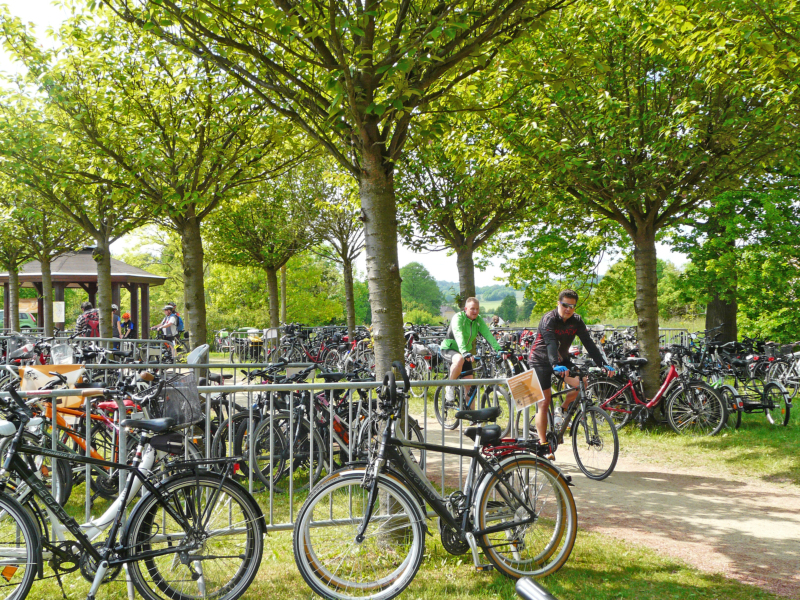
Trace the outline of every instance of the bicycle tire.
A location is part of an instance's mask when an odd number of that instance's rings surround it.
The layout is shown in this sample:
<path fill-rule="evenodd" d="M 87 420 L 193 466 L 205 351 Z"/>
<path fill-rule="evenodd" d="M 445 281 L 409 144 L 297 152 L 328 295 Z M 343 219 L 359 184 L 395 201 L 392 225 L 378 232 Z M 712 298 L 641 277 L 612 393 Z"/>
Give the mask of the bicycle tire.
<path fill-rule="evenodd" d="M 485 530 L 500 520 L 520 521 L 527 512 L 506 489 L 501 492 L 499 486 L 506 488 L 513 486 L 520 496 L 529 500 L 528 505 L 533 507 L 536 517 L 535 522 L 488 534 L 481 534 L 482 548 L 486 556 L 499 572 L 513 579 L 524 577 L 541 577 L 554 573 L 566 563 L 574 546 L 577 533 L 577 512 L 574 499 L 563 476 L 551 463 L 531 455 L 517 455 L 503 461 L 497 471 L 484 479 L 479 490 L 474 510 L 474 519 L 478 531 Z"/>
<path fill-rule="evenodd" d="M 800 378 L 796 375 L 789 375 L 795 370 L 794 363 L 782 360 L 773 364 L 768 374 L 768 381 L 774 381 L 782 384 L 789 394 L 792 399 L 796 396 L 800 385 Z"/>
<path fill-rule="evenodd" d="M 588 406 L 585 411 L 578 412 L 572 422 L 572 440 L 573 452 L 579 469 L 589 478 L 595 480 L 602 480 L 606 478 L 613 472 L 619 456 L 619 439 L 615 425 L 611 417 L 602 409 L 596 406 Z"/>
<path fill-rule="evenodd" d="M 377 476 L 378 498 L 372 518 L 366 531 L 364 543 L 354 544 L 355 529 L 361 522 L 369 491 L 361 487 L 364 476 L 363 469 L 334 473 L 312 491 L 298 513 L 293 536 L 293 546 L 295 561 L 302 577 L 314 592 L 326 598 L 345 600 L 353 598 L 376 600 L 389 600 L 400 594 L 414 579 L 424 556 L 425 538 L 425 517 L 413 495 L 401 481 L 382 474 Z M 331 526 L 314 527 L 312 523 L 324 521 L 340 522 L 343 527 Z M 344 549 L 338 554 L 331 547 L 338 542 Z M 352 581 L 344 580 L 345 572 Z M 388 506 L 391 512 L 383 515 Z M 364 556 L 372 551 L 372 558 Z M 385 524 L 393 527 L 389 531 Z"/>
<path fill-rule="evenodd" d="M 726 426 L 733 429 L 737 429 L 741 426 L 743 410 L 742 402 L 737 391 L 731 386 L 727 384 L 721 384 L 717 389 L 725 403 L 728 413 L 728 418 L 726 422 Z"/>
<path fill-rule="evenodd" d="M 334 349 L 329 349 L 326 353 L 325 357 L 323 361 L 323 366 L 326 371 L 331 371 L 331 372 L 340 370 L 340 361 L 341 357 L 338 351 Z"/>
<path fill-rule="evenodd" d="M 262 513 L 252 496 L 233 480 L 206 472 L 173 477 L 159 486 L 168 504 L 190 521 L 188 531 L 165 511 L 156 494 L 147 495 L 133 508 L 123 537 L 130 556 L 135 556 L 151 550 L 181 546 L 179 540 L 193 536 L 202 539 L 201 547 L 188 550 L 191 556 L 202 556 L 203 560 L 185 564 L 177 558 L 177 553 L 142 559 L 129 563 L 130 576 L 138 592 L 147 600 L 193 600 L 198 597 L 212 597 L 218 600 L 236 600 L 245 593 L 258 573 L 263 553 L 264 526 Z M 234 543 L 230 541 L 236 533 L 240 535 Z M 209 581 L 215 589 L 209 590 Z"/>
<path fill-rule="evenodd" d="M 461 399 L 461 393 L 458 387 L 454 386 L 456 399 L 452 402 L 446 400 L 446 392 L 444 391 L 448 386 L 438 386 L 434 394 L 434 410 L 437 420 L 442 427 L 449 430 L 454 430 L 459 426 L 460 420 L 455 418 L 454 414 L 460 410 Z"/>
<path fill-rule="evenodd" d="M 24 600 L 29 593 L 37 573 L 37 566 L 41 561 L 40 531 L 30 515 L 20 503 L 8 494 L 2 493 L 0 497 L 0 560 L 4 566 L 2 572 L 4 593 L 11 587 L 15 588 L 10 594 L 4 597 L 10 600 Z"/>
<path fill-rule="evenodd" d="M 624 387 L 617 382 L 609 379 L 610 380 L 599 380 L 592 383 L 587 387 L 587 394 L 597 406 L 606 411 L 612 419 L 618 431 L 632 421 L 636 405 L 629 391 L 625 390 L 618 397 L 612 398 Z"/>
<path fill-rule="evenodd" d="M 501 411 L 495 423 L 501 427 L 501 437 L 507 437 L 511 430 L 514 412 L 512 400 L 510 394 L 506 388 L 498 385 L 484 388 L 481 398 L 481 408 L 499 407 Z"/>
<path fill-rule="evenodd" d="M 765 406 L 764 410 L 769 424 L 787 426 L 790 420 L 791 408 L 788 391 L 778 382 L 772 382 L 766 385 L 762 397 L 762 402 Z"/>
<path fill-rule="evenodd" d="M 725 405 L 720 395 L 706 383 L 698 380 L 693 380 L 685 384 L 678 385 L 667 399 L 665 410 L 670 427 L 678 434 L 691 433 L 696 435 L 711 436 L 716 435 L 724 426 L 727 420 L 727 413 Z M 690 388 L 688 394 L 686 387 Z"/>

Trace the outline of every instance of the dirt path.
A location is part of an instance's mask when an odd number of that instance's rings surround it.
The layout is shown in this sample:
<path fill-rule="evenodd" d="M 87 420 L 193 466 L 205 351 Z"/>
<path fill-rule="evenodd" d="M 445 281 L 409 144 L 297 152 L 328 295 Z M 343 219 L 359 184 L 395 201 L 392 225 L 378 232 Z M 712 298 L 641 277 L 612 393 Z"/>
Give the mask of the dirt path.
<path fill-rule="evenodd" d="M 557 464 L 573 476 L 573 492 L 576 499 L 581 527 L 608 534 L 620 539 L 643 544 L 684 561 L 704 571 L 719 573 L 790 598 L 800 598 L 800 489 L 788 485 L 783 487 L 706 470 L 685 468 L 678 474 L 662 466 L 651 466 L 629 458 L 621 458 L 613 474 L 605 481 L 596 482 L 588 479 L 575 466 L 571 452 L 565 447 L 559 454 Z"/>
<path fill-rule="evenodd" d="M 580 528 L 604 533 L 626 541 L 642 544 L 681 560 L 703 571 L 721 574 L 789 598 L 800 599 L 800 488 L 791 485 L 781 486 L 703 469 L 687 467 L 677 473 L 664 466 L 647 464 L 630 457 L 621 457 L 612 475 L 604 481 L 593 481 L 585 477 L 576 466 L 569 445 L 558 450 L 556 464 L 573 478 Z M 427 473 L 437 485 L 443 477 L 440 456 L 429 454 Z M 445 469 L 448 485 L 458 486 L 459 461 L 451 457 L 447 459 Z M 428 439 L 429 443 L 441 443 L 441 429 L 429 418 Z M 447 445 L 458 445 L 460 436 L 455 432 L 445 432 Z M 462 467 L 465 474 L 468 463 L 465 459 Z"/>

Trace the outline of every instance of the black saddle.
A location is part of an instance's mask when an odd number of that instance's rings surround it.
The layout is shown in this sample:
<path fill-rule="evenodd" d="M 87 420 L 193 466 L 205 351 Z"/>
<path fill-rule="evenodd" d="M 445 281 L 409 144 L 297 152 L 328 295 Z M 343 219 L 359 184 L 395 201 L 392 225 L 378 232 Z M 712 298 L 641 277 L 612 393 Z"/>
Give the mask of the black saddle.
<path fill-rule="evenodd" d="M 233 374 L 226 374 L 222 375 L 218 373 L 209 373 L 208 380 L 209 380 L 218 384 L 221 384 L 223 380 L 227 380 L 233 378 Z"/>
<path fill-rule="evenodd" d="M 464 431 L 464 434 L 469 438 L 475 441 L 479 429 L 481 433 L 481 445 L 487 445 L 499 441 L 502 435 L 502 431 L 499 425 L 493 424 L 488 425 L 467 427 Z"/>
<path fill-rule="evenodd" d="M 340 381 L 346 377 L 346 373 L 332 372 L 323 372 L 319 374 L 323 380 L 327 383 L 331 383 Z"/>
<path fill-rule="evenodd" d="M 131 357 L 133 354 L 133 350 L 121 350 L 117 349 L 115 350 L 111 350 L 111 354 L 114 356 L 123 357 Z"/>
<path fill-rule="evenodd" d="M 475 423 L 480 423 L 484 422 L 495 421 L 501 412 L 501 408 L 499 406 L 489 407 L 489 408 L 470 410 L 462 410 L 455 413 L 455 418 L 457 419 L 468 420 Z"/>
<path fill-rule="evenodd" d="M 150 431 L 156 433 L 162 433 L 177 428 L 175 427 L 176 421 L 172 418 L 157 418 L 159 419 L 140 420 L 130 419 L 126 419 L 120 422 L 120 426 Z"/>
<path fill-rule="evenodd" d="M 645 365 L 648 362 L 646 358 L 634 357 L 628 357 L 630 358 L 621 359 L 616 361 L 618 365 L 625 366 L 637 367 Z"/>

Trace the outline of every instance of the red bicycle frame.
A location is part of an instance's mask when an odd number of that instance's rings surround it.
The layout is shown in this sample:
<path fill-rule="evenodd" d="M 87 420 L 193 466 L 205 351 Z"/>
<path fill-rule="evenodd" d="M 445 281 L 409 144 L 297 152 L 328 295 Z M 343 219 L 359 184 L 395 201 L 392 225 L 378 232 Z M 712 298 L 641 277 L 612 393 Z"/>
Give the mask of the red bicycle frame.
<path fill-rule="evenodd" d="M 619 412 L 629 414 L 633 411 L 609 405 L 627 390 L 631 389 L 634 402 L 638 405 L 645 406 L 648 410 L 656 406 L 671 386 L 672 383 L 680 377 L 674 365 L 670 365 L 670 367 L 664 382 L 654 397 L 646 403 L 640 400 L 636 392 L 636 388 L 630 378 L 623 387 L 610 397 L 600 404 L 600 408 L 608 412 Z"/>

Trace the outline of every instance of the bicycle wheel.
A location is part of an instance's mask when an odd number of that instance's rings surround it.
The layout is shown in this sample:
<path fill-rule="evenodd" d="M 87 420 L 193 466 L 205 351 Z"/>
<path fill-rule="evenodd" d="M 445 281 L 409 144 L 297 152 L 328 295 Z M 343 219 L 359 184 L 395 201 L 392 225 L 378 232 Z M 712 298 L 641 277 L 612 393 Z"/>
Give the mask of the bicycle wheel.
<path fill-rule="evenodd" d="M 716 391 L 704 382 L 693 380 L 687 384 L 681 383 L 670 395 L 667 400 L 666 407 L 667 419 L 670 426 L 676 433 L 707 436 L 716 435 L 723 427 L 727 420 L 727 412 L 722 399 Z"/>
<path fill-rule="evenodd" d="M 458 427 L 460 420 L 455 418 L 455 413 L 459 411 L 461 403 L 460 401 L 462 389 L 457 386 L 440 386 L 436 388 L 434 396 L 434 411 L 438 422 L 446 429 L 452 430 Z M 451 401 L 446 399 L 446 389 L 453 389 L 454 393 L 454 400 Z"/>
<path fill-rule="evenodd" d="M 330 349 L 326 354 L 323 362 L 323 366 L 326 371 L 338 371 L 340 364 L 340 356 L 338 350 Z"/>
<path fill-rule="evenodd" d="M 765 388 L 762 397 L 762 402 L 765 406 L 765 411 L 768 422 L 773 425 L 788 425 L 790 418 L 790 412 L 791 406 L 789 402 L 789 394 L 785 388 L 780 384 L 776 382 L 770 382 Z"/>
<path fill-rule="evenodd" d="M 0 589 L 0 598 L 12 600 L 24 600 L 28 595 L 36 575 L 37 567 L 41 553 L 38 528 L 24 508 L 13 498 L 5 494 L 0 494 L 0 559 L 2 582 Z"/>
<path fill-rule="evenodd" d="M 717 388 L 718 391 L 722 398 L 727 410 L 728 416 L 726 426 L 733 429 L 737 429 L 741 426 L 743 409 L 742 401 L 735 389 L 731 385 L 723 384 Z"/>
<path fill-rule="evenodd" d="M 497 385 L 484 389 L 481 399 L 481 408 L 499 407 L 501 411 L 495 423 L 499 425 L 502 431 L 502 437 L 508 436 L 510 432 L 514 413 L 513 402 L 506 387 Z"/>
<path fill-rule="evenodd" d="M 602 480 L 609 476 L 614 470 L 619 454 L 619 441 L 617 431 L 612 419 L 605 411 L 596 406 L 588 406 L 586 411 L 577 414 L 572 423 L 572 443 L 574 455 L 579 469 L 589 478 L 595 480 Z"/>
<path fill-rule="evenodd" d="M 287 473 L 286 468 L 289 456 L 286 449 L 288 441 L 278 422 L 273 421 L 271 426 L 268 417 L 257 425 L 253 439 L 255 440 L 253 449 L 255 463 L 257 467 L 254 471 L 255 475 L 265 486 L 276 485 L 282 476 Z M 249 455 L 246 456 L 249 461 Z"/>
<path fill-rule="evenodd" d="M 254 499 L 234 481 L 214 474 L 201 472 L 168 480 L 160 488 L 171 510 L 167 511 L 154 494 L 148 494 L 136 505 L 131 513 L 124 543 L 131 557 L 155 551 L 175 550 L 167 554 L 147 557 L 130 563 L 129 573 L 138 592 L 148 600 L 186 600 L 200 598 L 213 598 L 221 600 L 235 600 L 245 593 L 257 574 L 263 553 L 263 517 Z M 186 520 L 184 524 L 173 517 L 176 512 Z"/>
<path fill-rule="evenodd" d="M 387 600 L 400 594 L 415 577 L 424 555 L 425 537 L 425 518 L 416 500 L 403 484 L 380 474 L 377 479 L 377 495 L 371 519 L 360 544 L 354 539 L 369 504 L 369 491 L 360 487 L 364 477 L 364 470 L 354 470 L 335 474 L 313 490 L 299 511 L 293 535 L 293 547 L 296 564 L 303 578 L 314 592 L 324 597 L 339 600 L 353 598 Z"/>
<path fill-rule="evenodd" d="M 636 404 L 628 390 L 614 397 L 623 387 L 617 382 L 612 380 L 599 380 L 587 386 L 587 393 L 594 404 L 607 412 L 612 419 L 617 430 L 621 429 L 626 425 L 631 422 Z"/>
<path fill-rule="evenodd" d="M 540 577 L 553 573 L 562 567 L 570 556 L 577 533 L 577 512 L 573 496 L 563 476 L 548 462 L 531 455 L 511 457 L 501 464 L 497 473 L 486 478 L 478 493 L 474 516 L 478 531 L 507 524 L 513 526 L 481 536 L 485 555 L 502 574 L 515 579 L 525 576 Z M 524 504 L 515 498 L 510 489 L 514 491 Z M 528 508 L 535 514 L 531 518 Z"/>
<path fill-rule="evenodd" d="M 430 377 L 430 368 L 426 360 L 421 356 L 414 356 L 414 368 L 407 368 L 407 371 L 410 381 L 427 381 Z M 420 398 L 425 394 L 425 387 L 413 387 L 409 390 L 411 395 L 416 398 Z"/>

